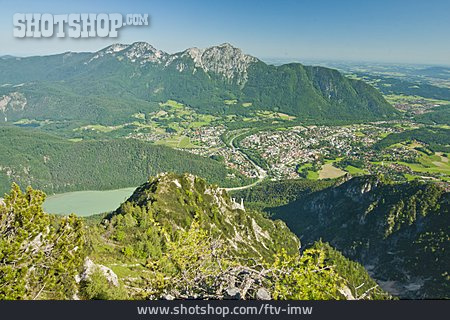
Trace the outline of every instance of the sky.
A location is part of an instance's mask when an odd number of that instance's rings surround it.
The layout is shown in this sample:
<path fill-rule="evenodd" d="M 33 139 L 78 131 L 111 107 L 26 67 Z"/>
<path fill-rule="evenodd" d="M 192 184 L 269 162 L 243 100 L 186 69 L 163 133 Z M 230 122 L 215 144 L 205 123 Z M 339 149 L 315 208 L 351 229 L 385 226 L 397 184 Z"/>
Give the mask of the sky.
<path fill-rule="evenodd" d="M 256 57 L 267 58 L 366 61 L 450 65 L 450 0 L 406 0 L 280 0 L 274 1 L 258 0 L 151 0 L 95 1 L 91 0 L 61 1 L 10 1 L 0 0 L 0 55 L 12 55 L 25 56 L 50 54 L 71 51 L 96 51 L 113 43 L 130 43 L 143 40 L 168 53 L 178 52 L 190 47 L 203 48 L 227 42 Z M 81 13 L 130 13 L 149 14 L 151 25 L 136 27 L 129 26 L 119 29 L 119 38 L 91 38 L 87 39 L 59 38 L 43 38 L 37 39 L 13 37 L 13 13 L 43 13 L 58 14 Z"/>

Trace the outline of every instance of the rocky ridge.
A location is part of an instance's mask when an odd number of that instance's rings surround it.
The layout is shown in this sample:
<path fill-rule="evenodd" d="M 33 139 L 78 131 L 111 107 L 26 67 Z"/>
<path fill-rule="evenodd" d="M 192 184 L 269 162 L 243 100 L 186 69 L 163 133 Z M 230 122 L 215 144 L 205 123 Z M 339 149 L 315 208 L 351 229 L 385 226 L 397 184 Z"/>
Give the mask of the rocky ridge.
<path fill-rule="evenodd" d="M 155 48 L 150 44 L 143 42 L 137 42 L 130 45 L 121 44 L 117 43 L 110 46 L 97 52 L 86 64 L 103 57 L 112 56 L 120 60 L 126 59 L 132 63 L 138 63 L 143 66 L 149 63 L 162 64 L 167 68 L 174 65 L 179 72 L 184 72 L 188 71 L 194 73 L 200 69 L 207 73 L 210 72 L 221 76 L 228 81 L 235 82 L 240 85 L 244 85 L 248 78 L 248 69 L 252 63 L 259 61 L 258 59 L 252 56 L 244 54 L 241 49 L 235 47 L 228 43 L 210 47 L 205 49 L 194 48 L 190 48 L 180 53 L 170 54 Z"/>

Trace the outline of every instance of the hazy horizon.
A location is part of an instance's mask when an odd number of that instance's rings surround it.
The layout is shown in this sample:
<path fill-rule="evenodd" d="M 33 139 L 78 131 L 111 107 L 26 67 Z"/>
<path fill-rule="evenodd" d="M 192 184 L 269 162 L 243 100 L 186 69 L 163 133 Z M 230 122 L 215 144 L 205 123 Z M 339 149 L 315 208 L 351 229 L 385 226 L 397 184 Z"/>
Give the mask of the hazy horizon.
<path fill-rule="evenodd" d="M 450 2 L 440 0 L 424 1 L 386 0 L 367 2 L 352 0 L 338 2 L 327 0 L 313 2 L 305 0 L 301 1 L 286 0 L 278 1 L 242 1 L 232 0 L 224 2 L 200 0 L 187 2 L 178 0 L 165 2 L 136 0 L 127 2 L 111 3 L 103 0 L 95 2 L 82 0 L 70 4 L 55 0 L 40 2 L 27 0 L 12 2 L 0 0 L 0 36 L 1 42 L 0 55 L 27 56 L 56 54 L 66 52 L 94 52 L 114 43 L 131 43 L 142 40 L 168 53 L 180 52 L 189 47 L 203 48 L 227 42 L 260 59 L 269 58 L 292 60 L 310 60 L 394 63 L 450 66 L 450 60 Z M 56 14 L 79 13 L 131 13 L 150 14 L 150 25 L 145 27 L 128 27 L 120 29 L 118 38 L 94 38 L 88 39 L 54 38 L 38 39 L 13 37 L 12 15 L 18 13 L 47 13 Z"/>
<path fill-rule="evenodd" d="M 283 64 L 288 63 L 325 63 L 329 62 L 334 63 L 339 63 L 376 64 L 389 65 L 389 64 L 405 66 L 431 66 L 450 67 L 450 64 L 440 63 L 407 62 L 395 61 L 366 60 L 360 59 L 348 60 L 350 59 L 328 58 L 320 58 L 322 59 L 314 58 L 290 57 L 265 56 L 251 55 L 270 65 L 276 61 Z M 24 58 L 38 56 L 48 56 L 69 53 L 94 53 L 107 47 L 110 45 L 98 48 L 98 50 L 84 51 L 65 51 L 42 54 L 16 54 L 12 53 L 0 54 L 0 57 L 11 57 Z M 184 50 L 173 52 L 169 52 L 154 46 L 155 48 L 167 52 L 165 53 L 174 54 L 184 51 Z M 133 43 L 124 43 L 120 42 L 119 44 L 130 45 Z M 213 44 L 209 47 L 217 46 L 221 44 Z M 191 46 L 184 49 L 192 48 Z M 208 48 L 207 46 L 200 49 Z M 117 42 L 109 44 L 117 44 Z M 229 43 L 234 46 L 231 42 L 226 42 Z M 145 42 L 143 41 L 135 41 L 138 42 Z M 247 52 L 243 51 L 244 53 L 248 54 Z"/>

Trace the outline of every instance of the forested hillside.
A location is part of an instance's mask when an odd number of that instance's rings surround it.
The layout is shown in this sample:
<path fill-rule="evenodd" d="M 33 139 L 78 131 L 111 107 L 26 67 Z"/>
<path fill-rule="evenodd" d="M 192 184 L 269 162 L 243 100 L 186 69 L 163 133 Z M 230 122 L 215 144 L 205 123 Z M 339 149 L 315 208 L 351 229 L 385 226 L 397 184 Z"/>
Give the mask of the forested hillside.
<path fill-rule="evenodd" d="M 450 123 L 450 105 L 445 105 L 439 107 L 433 108 L 433 110 L 429 112 L 415 116 L 414 120 L 418 122 L 428 124 L 428 125 L 439 124 L 449 125 Z"/>
<path fill-rule="evenodd" d="M 208 182 L 218 184 L 224 187 L 238 185 L 250 181 L 238 173 L 227 169 L 219 162 L 199 156 L 146 142 L 130 139 L 120 139 L 104 141 L 84 141 L 74 142 L 33 130 L 4 127 L 0 127 L 0 189 L 1 195 L 7 191 L 12 182 L 16 182 L 23 187 L 30 185 L 50 193 L 81 190 L 101 190 L 135 186 L 152 175 L 162 172 L 171 171 L 180 173 L 189 172 L 200 174 L 206 178 Z M 229 173 L 234 174 L 234 178 L 228 178 Z"/>
<path fill-rule="evenodd" d="M 163 174 L 152 178 L 136 190 L 132 196 L 113 213 L 86 221 L 74 217 L 58 218 L 43 213 L 41 205 L 46 195 L 30 188 L 24 193 L 16 186 L 0 205 L 0 299 L 236 299 L 285 300 L 300 299 L 391 299 L 390 295 L 380 289 L 362 266 L 347 259 L 327 244 L 320 242 L 300 253 L 298 238 L 280 221 L 271 221 L 254 211 L 247 211 L 232 201 L 222 189 L 209 185 L 201 178 L 192 175 Z M 15 265 L 20 260 L 20 269 Z"/>
<path fill-rule="evenodd" d="M 254 57 L 245 54 L 239 49 L 227 44 L 204 49 L 193 48 L 171 55 L 156 49 L 147 43 L 135 43 L 129 46 L 117 44 L 94 53 L 84 54 L 69 53 L 45 57 L 13 58 L 0 59 L 0 115 L 0 121 L 15 121 L 20 119 L 83 120 L 91 123 L 108 124 L 122 123 L 130 120 L 135 112 L 154 112 L 159 103 L 170 99 L 179 101 L 203 113 L 222 114 L 245 114 L 257 110 L 268 110 L 290 114 L 306 120 L 372 120 L 392 118 L 399 114 L 387 103 L 379 92 L 362 81 L 348 79 L 335 70 L 319 67 L 306 67 L 298 63 L 279 66 L 268 65 Z M 231 106 L 225 101 L 235 101 Z"/>
<path fill-rule="evenodd" d="M 243 199 L 247 206 L 260 209 L 260 210 L 284 205 L 306 196 L 307 195 L 329 187 L 335 184 L 336 180 L 317 180 L 319 181 L 304 179 L 291 179 L 293 180 L 265 181 L 251 188 L 232 192 L 232 196 L 238 199 Z"/>
<path fill-rule="evenodd" d="M 450 279 L 448 273 L 450 243 L 449 222 L 450 197 L 448 192 L 437 184 L 424 182 L 392 183 L 373 176 L 354 178 L 338 186 L 318 191 L 282 207 L 272 209 L 275 218 L 281 219 L 299 236 L 304 244 L 311 243 L 320 239 L 327 241 L 345 255 L 362 263 L 386 290 L 405 298 L 443 298 L 448 296 Z"/>
<path fill-rule="evenodd" d="M 424 127 L 419 129 L 407 130 L 402 132 L 389 135 L 374 145 L 374 148 L 380 150 L 388 147 L 399 142 L 410 141 L 416 140 L 424 143 L 428 145 L 431 150 L 435 152 L 450 152 L 450 129 L 442 128 L 438 128 Z"/>

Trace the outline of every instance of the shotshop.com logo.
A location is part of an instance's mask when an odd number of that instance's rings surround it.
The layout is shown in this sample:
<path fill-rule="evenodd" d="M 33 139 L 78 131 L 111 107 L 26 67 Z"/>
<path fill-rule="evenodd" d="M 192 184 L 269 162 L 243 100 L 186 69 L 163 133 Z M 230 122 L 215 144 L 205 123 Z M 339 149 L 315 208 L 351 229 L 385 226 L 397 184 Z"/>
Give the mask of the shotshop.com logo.
<path fill-rule="evenodd" d="M 14 37 L 22 38 L 26 37 L 39 38 L 43 37 L 47 38 L 55 35 L 59 38 L 63 38 L 67 36 L 71 38 L 108 37 L 118 37 L 118 30 L 124 26 L 149 26 L 149 18 L 148 14 L 129 14 L 123 15 L 118 13 L 108 14 L 103 13 L 97 14 L 90 13 L 74 14 L 63 14 L 55 15 L 51 14 L 29 13 L 15 13 L 13 17 L 14 28 L 13 33 Z"/>

